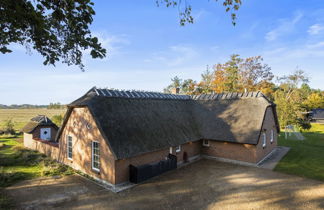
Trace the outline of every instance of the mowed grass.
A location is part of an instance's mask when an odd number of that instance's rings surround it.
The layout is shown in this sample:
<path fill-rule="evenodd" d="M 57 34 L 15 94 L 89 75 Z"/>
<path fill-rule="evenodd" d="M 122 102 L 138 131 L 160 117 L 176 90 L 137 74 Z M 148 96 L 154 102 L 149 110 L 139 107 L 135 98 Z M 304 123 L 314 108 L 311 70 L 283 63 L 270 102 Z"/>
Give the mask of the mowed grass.
<path fill-rule="evenodd" d="M 312 127 L 309 131 L 301 133 L 307 138 L 303 141 L 295 140 L 293 135 L 286 140 L 284 132 L 281 133 L 278 144 L 281 146 L 286 146 L 291 148 L 287 155 L 279 162 L 275 169 L 277 171 L 287 173 L 319 180 L 324 181 L 324 125 L 318 124 L 312 124 Z"/>
<path fill-rule="evenodd" d="M 0 187 L 6 187 L 11 185 L 21 180 L 29 179 L 42 176 L 63 175 L 72 174 L 72 169 L 51 159 L 40 153 L 23 147 L 22 138 L 21 136 L 18 137 L 0 137 Z"/>
<path fill-rule="evenodd" d="M 44 109 L 38 108 L 40 109 L 0 109 L 0 129 L 2 129 L 4 125 L 4 124 L 8 119 L 12 119 L 15 125 L 15 130 L 19 130 L 24 127 L 25 124 L 29 122 L 30 119 L 38 115 L 45 115 L 49 117 L 50 118 L 54 116 L 54 115 L 58 115 L 65 114 L 66 110 L 67 109 Z"/>

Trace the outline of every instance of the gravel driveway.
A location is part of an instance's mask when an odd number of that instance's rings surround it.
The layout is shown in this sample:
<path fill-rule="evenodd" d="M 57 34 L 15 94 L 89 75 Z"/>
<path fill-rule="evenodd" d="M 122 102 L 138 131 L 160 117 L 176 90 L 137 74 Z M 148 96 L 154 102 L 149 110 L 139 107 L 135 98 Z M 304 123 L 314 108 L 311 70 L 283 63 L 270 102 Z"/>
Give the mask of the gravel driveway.
<path fill-rule="evenodd" d="M 54 178 L 44 178 L 31 180 L 22 182 L 7 189 L 7 191 L 13 198 L 18 208 L 29 209 L 71 208 L 82 209 L 197 209 L 295 209 L 317 209 L 324 208 L 324 182 L 283 174 L 265 169 L 241 166 L 209 160 L 201 160 L 184 167 L 154 178 L 138 186 L 116 194 L 106 190 L 99 186 L 83 178 L 76 175 L 56 179 Z"/>

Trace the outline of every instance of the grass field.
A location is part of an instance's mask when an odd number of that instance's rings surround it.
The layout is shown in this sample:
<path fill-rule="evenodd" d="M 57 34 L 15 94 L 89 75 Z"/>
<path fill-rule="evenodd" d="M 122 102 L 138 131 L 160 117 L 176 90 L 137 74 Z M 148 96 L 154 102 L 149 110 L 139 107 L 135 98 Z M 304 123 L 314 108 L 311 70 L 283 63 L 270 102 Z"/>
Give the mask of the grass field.
<path fill-rule="evenodd" d="M 282 172 L 310 178 L 319 180 L 324 181 L 324 125 L 316 124 L 312 124 L 312 127 L 309 131 L 301 133 L 307 138 L 302 141 L 293 139 L 293 136 L 286 140 L 283 132 L 280 136 L 278 142 L 280 146 L 286 146 L 291 148 L 287 155 L 282 159 L 274 170 Z"/>
<path fill-rule="evenodd" d="M 19 130 L 32 118 L 38 115 L 45 115 L 49 117 L 50 118 L 55 115 L 57 115 L 64 114 L 66 110 L 64 109 L 0 109 L 0 129 L 2 129 L 4 124 L 6 120 L 11 119 L 12 119 L 15 125 L 15 130 Z"/>

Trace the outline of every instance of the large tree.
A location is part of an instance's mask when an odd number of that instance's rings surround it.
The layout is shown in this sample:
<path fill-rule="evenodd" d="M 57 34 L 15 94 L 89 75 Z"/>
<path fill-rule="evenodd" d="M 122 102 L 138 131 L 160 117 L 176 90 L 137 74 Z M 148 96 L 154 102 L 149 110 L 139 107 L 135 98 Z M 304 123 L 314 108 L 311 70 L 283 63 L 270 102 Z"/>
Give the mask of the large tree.
<path fill-rule="evenodd" d="M 83 70 L 82 57 L 83 50 L 90 49 L 90 53 L 93 58 L 102 58 L 106 55 L 106 51 L 98 41 L 97 37 L 92 36 L 89 26 L 92 23 L 95 12 L 92 7 L 93 3 L 89 0 L 60 0 L 56 1 L 52 0 L 0 0 L 0 53 L 11 53 L 10 44 L 17 43 L 26 46 L 26 48 L 33 49 L 40 53 L 45 59 L 44 64 L 50 64 L 54 65 L 58 60 L 69 65 L 77 65 Z"/>
<path fill-rule="evenodd" d="M 44 65 L 54 65 L 60 61 L 69 65 L 77 65 L 84 71 L 84 66 L 82 62 L 82 57 L 85 50 L 89 50 L 92 58 L 102 58 L 106 56 L 106 51 L 98 41 L 98 38 L 92 35 L 89 27 L 93 20 L 95 13 L 93 7 L 94 3 L 90 0 L 0 0 L 0 52 L 4 54 L 12 52 L 11 43 L 17 43 L 23 45 L 29 51 L 34 50 L 39 53 L 44 57 Z M 193 23 L 194 20 L 191 14 L 192 8 L 190 4 L 185 0 L 156 0 L 157 5 L 163 5 L 167 7 L 177 7 L 179 12 L 180 25 L 184 25 L 187 23 Z M 235 25 L 236 16 L 235 11 L 238 10 L 241 4 L 241 0 L 220 0 L 227 12 L 231 12 L 232 21 Z"/>

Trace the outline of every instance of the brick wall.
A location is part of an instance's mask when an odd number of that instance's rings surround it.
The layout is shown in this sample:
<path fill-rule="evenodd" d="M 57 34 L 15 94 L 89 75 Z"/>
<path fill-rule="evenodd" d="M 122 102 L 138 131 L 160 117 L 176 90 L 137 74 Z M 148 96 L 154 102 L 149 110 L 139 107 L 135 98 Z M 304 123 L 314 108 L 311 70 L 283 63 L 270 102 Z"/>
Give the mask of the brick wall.
<path fill-rule="evenodd" d="M 59 140 L 60 153 L 59 156 L 59 161 L 68 165 L 75 169 L 79 170 L 89 175 L 106 181 L 110 183 L 115 184 L 115 176 L 114 163 L 115 165 L 114 157 L 105 140 L 102 136 L 88 108 L 74 108 L 68 120 L 64 130 Z M 99 142 L 100 148 L 100 173 L 92 169 L 92 141 L 96 141 Z M 72 136 L 72 160 L 67 158 L 67 136 Z"/>
<path fill-rule="evenodd" d="M 43 140 L 33 138 L 33 136 L 32 134 L 24 133 L 24 146 L 30 149 L 39 151 L 39 152 L 44 154 L 56 160 L 58 160 L 59 156 L 59 149 L 58 145 L 54 146 L 54 144 L 50 142 L 46 141 L 41 141 Z"/>
<path fill-rule="evenodd" d="M 170 147 L 165 149 L 154 152 L 152 152 L 122 160 L 116 160 L 115 164 L 116 178 L 116 183 L 121 183 L 125 182 L 129 180 L 129 165 L 131 164 L 136 166 L 157 162 L 166 158 L 170 152 Z M 177 156 L 178 163 L 183 161 L 183 156 L 184 152 L 186 152 L 188 156 L 188 158 L 200 155 L 201 143 L 201 141 L 195 141 L 197 142 L 192 142 L 181 145 L 181 151 L 178 153 L 175 152 L 175 147 L 172 147 L 172 154 Z"/>

